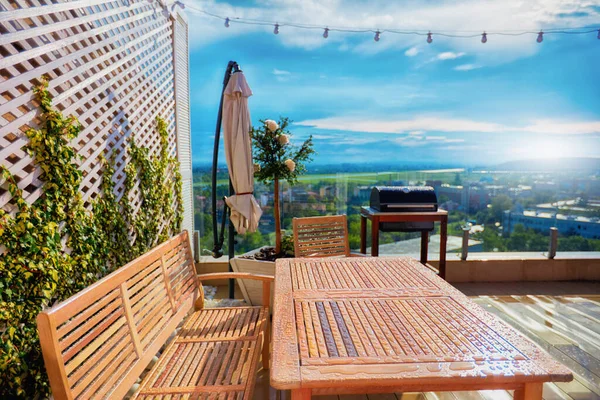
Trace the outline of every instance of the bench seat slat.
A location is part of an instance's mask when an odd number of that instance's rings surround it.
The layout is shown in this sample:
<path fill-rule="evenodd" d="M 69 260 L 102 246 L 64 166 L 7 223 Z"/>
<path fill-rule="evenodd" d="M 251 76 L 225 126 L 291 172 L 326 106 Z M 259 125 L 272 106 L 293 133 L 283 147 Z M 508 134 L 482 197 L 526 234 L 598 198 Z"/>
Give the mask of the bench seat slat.
<path fill-rule="evenodd" d="M 205 309 L 194 313 L 187 321 L 159 359 L 158 363 L 142 383 L 137 394 L 133 398 L 147 399 L 147 395 L 169 394 L 214 393 L 235 393 L 246 390 L 251 370 L 255 372 L 257 357 L 260 352 L 262 336 L 258 332 L 265 326 L 267 313 L 263 307 L 244 307 L 242 308 L 227 308 Z"/>

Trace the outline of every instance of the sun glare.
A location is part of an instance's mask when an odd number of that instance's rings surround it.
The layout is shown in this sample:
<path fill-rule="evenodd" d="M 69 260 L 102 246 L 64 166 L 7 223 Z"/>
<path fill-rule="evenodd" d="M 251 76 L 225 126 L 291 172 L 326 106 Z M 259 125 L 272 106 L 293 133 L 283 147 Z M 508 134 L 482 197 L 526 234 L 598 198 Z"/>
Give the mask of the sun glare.
<path fill-rule="evenodd" d="M 554 138 L 539 140 L 539 138 L 528 140 L 524 147 L 529 149 L 529 156 L 532 158 L 551 159 L 556 158 L 568 157 L 572 156 L 570 147 L 559 140 L 553 139 Z"/>

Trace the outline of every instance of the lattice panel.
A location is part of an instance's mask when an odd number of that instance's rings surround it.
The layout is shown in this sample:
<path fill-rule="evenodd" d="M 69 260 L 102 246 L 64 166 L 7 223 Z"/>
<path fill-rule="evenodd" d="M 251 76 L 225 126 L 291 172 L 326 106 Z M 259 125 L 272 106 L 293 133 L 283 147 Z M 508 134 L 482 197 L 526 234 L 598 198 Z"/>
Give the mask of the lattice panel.
<path fill-rule="evenodd" d="M 160 1 L 106 0 L 0 0 L 0 133 L 0 159 L 16 177 L 28 201 L 34 202 L 43 192 L 43 183 L 39 179 L 39 171 L 22 148 L 26 141 L 25 130 L 38 127 L 37 108 L 32 89 L 42 74 L 50 77 L 50 92 L 54 98 L 54 105 L 65 114 L 77 117 L 84 128 L 72 144 L 83 158 L 79 166 L 84 176 L 81 188 L 87 207 L 98 194 L 101 180 L 99 155 L 116 155 L 116 173 L 114 177 L 118 198 L 124 194 L 127 137 L 132 137 L 139 146 L 149 147 L 152 155 L 159 151 L 159 137 L 155 130 L 155 117 L 160 116 L 168 122 L 170 153 L 176 155 L 177 151 L 173 20 L 178 17 L 166 11 L 174 11 L 170 5 L 164 8 Z M 5 187 L 0 187 L 0 207 L 11 210 L 11 198 Z M 129 196 L 135 211 L 140 208 L 137 185 Z"/>

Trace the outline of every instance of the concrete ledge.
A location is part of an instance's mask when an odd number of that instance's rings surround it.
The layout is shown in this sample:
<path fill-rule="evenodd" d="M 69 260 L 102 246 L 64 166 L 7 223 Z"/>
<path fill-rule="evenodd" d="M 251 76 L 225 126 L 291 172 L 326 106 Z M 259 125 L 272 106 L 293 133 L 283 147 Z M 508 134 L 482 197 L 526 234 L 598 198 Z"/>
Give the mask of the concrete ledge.
<path fill-rule="evenodd" d="M 492 257 L 488 258 L 472 259 L 465 261 L 459 260 L 448 260 L 446 270 L 446 278 L 448 282 L 507 282 L 530 281 L 600 281 L 600 258 L 556 258 L 552 260 L 542 257 L 523 258 L 519 257 L 508 257 L 504 258 Z M 437 268 L 438 261 L 429 263 Z"/>

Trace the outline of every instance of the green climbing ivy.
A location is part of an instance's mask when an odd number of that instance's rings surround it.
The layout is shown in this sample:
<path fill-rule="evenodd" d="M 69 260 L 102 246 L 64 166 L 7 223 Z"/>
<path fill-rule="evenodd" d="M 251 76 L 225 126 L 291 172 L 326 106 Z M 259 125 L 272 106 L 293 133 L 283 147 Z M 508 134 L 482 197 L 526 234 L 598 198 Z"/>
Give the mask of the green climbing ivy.
<path fill-rule="evenodd" d="M 115 172 L 113 156 L 109 160 L 103 159 L 101 193 L 87 210 L 81 197 L 80 186 L 83 175 L 77 164 L 78 155 L 70 143 L 80 132 L 82 127 L 74 117 L 65 117 L 53 107 L 46 77 L 33 89 L 40 106 L 40 129 L 27 131 L 28 144 L 24 148 L 41 170 L 40 179 L 44 182 L 43 193 L 32 205 L 26 201 L 16 179 L 4 165 L 0 165 L 0 183 L 4 182 L 12 197 L 12 209 L 0 209 L 0 327 L 0 397 L 43 398 L 49 395 L 50 390 L 44 366 L 36 325 L 36 316 L 45 308 L 67 298 L 180 230 L 183 211 L 181 181 L 177 159 L 168 154 L 168 126 L 164 120 L 157 118 L 157 130 L 160 136 L 160 154 L 151 157 L 149 150 L 138 146 L 130 139 L 129 146 L 130 161 L 126 166 L 125 190 L 121 198 L 117 199 L 113 177 Z M 135 183 L 139 180 L 140 206 L 137 214 L 128 200 Z M 177 205 L 175 210 L 171 207 L 175 200 Z"/>

